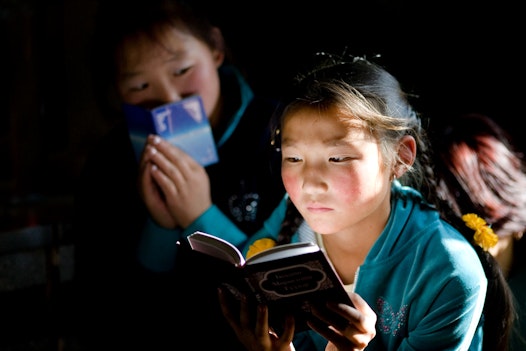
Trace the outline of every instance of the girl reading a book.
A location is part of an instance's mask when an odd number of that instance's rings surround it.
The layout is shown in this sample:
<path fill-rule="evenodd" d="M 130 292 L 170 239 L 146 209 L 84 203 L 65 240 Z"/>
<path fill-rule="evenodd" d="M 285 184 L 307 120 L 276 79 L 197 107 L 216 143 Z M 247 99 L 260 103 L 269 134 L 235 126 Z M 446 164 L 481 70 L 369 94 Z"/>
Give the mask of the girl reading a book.
<path fill-rule="evenodd" d="M 312 306 L 314 317 L 309 321 L 310 331 L 294 333 L 293 315 L 284 322 L 284 329 L 280 334 L 268 327 L 269 311 L 265 305 L 253 310 L 244 299 L 233 309 L 228 290 L 219 290 L 223 313 L 243 344 L 250 350 L 479 350 L 483 345 L 489 350 L 504 350 L 503 339 L 484 338 L 488 335 L 507 336 L 510 327 L 507 316 L 514 312 L 509 299 L 497 307 L 491 297 L 497 290 L 506 296 L 508 289 L 487 250 L 495 243 L 495 236 L 487 224 L 474 213 L 466 214 L 461 223 L 451 222 L 441 215 L 442 204 L 438 203 L 426 136 L 420 117 L 412 108 L 398 81 L 380 65 L 364 58 L 318 54 L 315 66 L 299 75 L 284 103 L 276 129 L 275 147 L 280 148 L 282 156 L 282 178 L 292 205 L 285 199 L 280 212 L 269 218 L 264 229 L 250 240 L 245 251 L 250 251 L 260 243 L 298 241 L 301 233 L 298 218 L 303 218 L 315 234 L 313 240 L 323 247 L 348 291 L 354 306 L 327 301 L 321 306 Z M 484 320 L 485 311 L 503 310 L 500 320 Z"/>

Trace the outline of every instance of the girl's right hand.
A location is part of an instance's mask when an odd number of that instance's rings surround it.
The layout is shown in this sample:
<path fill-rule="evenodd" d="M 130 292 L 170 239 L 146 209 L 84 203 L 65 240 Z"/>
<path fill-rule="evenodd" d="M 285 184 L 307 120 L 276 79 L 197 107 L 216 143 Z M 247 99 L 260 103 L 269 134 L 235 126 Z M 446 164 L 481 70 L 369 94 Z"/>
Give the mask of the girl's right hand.
<path fill-rule="evenodd" d="M 329 341 L 325 351 L 347 350 L 358 351 L 364 350 L 376 334 L 376 326 L 377 316 L 364 299 L 356 293 L 348 293 L 355 307 L 344 304 L 330 303 L 326 304 L 327 309 L 313 309 L 313 313 L 318 319 L 309 322 L 309 326 Z M 345 321 L 342 325 L 342 316 Z"/>

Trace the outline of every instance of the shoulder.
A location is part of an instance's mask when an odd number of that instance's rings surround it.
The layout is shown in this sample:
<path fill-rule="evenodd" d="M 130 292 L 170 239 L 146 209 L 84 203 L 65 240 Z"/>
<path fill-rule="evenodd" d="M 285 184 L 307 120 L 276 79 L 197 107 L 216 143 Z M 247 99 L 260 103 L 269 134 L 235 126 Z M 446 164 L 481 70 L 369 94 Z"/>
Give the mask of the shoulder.
<path fill-rule="evenodd" d="M 484 273 L 478 256 L 471 244 L 458 230 L 442 218 L 437 210 L 423 200 L 417 191 L 411 188 L 403 187 L 394 190 L 392 212 L 386 229 L 389 239 L 385 240 L 395 246 L 395 250 L 407 254 L 418 251 L 424 257 L 431 257 L 428 264 L 435 265 L 447 265 L 455 269 L 462 267 L 473 267 L 482 277 Z"/>
<path fill-rule="evenodd" d="M 463 290 L 467 297 L 474 288 L 475 290 L 483 286 L 486 279 L 483 266 L 474 247 L 458 230 L 437 215 L 434 220 L 427 223 L 418 221 L 420 224 L 416 227 L 414 240 L 417 245 L 417 252 L 421 253 L 421 259 L 423 269 L 430 272 L 430 276 L 440 277 L 449 284 L 457 285 L 458 289 Z"/>
<path fill-rule="evenodd" d="M 267 96 L 255 95 L 248 106 L 245 113 L 246 117 L 251 119 L 253 123 L 258 123 L 262 127 L 269 128 L 273 117 L 278 105 L 278 100 Z"/>
<path fill-rule="evenodd" d="M 225 65 L 220 67 L 219 72 L 221 79 L 221 83 L 225 91 L 237 95 L 238 102 L 241 106 L 245 106 L 253 110 L 252 113 L 256 113 L 268 116 L 269 111 L 274 112 L 274 111 L 278 105 L 278 99 L 270 96 L 263 95 L 259 93 L 255 93 L 243 74 L 240 71 L 237 67 L 230 65 Z"/>
<path fill-rule="evenodd" d="M 256 241 L 263 238 L 269 238 L 277 241 L 281 225 L 285 218 L 286 213 L 288 205 L 288 195 L 289 194 L 285 193 L 278 204 L 269 216 L 264 222 L 262 227 L 258 232 L 251 236 L 247 243 L 245 250 Z"/>

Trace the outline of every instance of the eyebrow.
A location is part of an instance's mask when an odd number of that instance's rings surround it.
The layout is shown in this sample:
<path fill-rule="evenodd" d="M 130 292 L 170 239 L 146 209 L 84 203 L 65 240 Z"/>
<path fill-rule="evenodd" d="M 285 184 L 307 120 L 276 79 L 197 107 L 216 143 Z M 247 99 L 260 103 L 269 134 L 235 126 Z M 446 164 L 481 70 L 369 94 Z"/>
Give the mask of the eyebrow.
<path fill-rule="evenodd" d="M 186 55 L 184 50 L 180 50 L 172 51 L 165 48 L 165 50 L 166 50 L 171 53 L 170 57 L 163 61 L 161 64 L 165 64 L 167 63 L 181 61 Z M 124 80 L 130 79 L 143 73 L 142 71 L 127 71 L 119 70 L 119 79 Z"/>
<path fill-rule="evenodd" d="M 344 146 L 349 146 L 350 144 L 348 140 L 346 138 L 342 137 L 332 137 L 327 139 L 321 140 L 324 145 L 335 147 Z M 286 145 L 288 146 L 302 143 L 303 144 L 309 144 L 309 141 L 306 141 L 288 138 L 284 138 L 281 142 L 281 145 Z"/>

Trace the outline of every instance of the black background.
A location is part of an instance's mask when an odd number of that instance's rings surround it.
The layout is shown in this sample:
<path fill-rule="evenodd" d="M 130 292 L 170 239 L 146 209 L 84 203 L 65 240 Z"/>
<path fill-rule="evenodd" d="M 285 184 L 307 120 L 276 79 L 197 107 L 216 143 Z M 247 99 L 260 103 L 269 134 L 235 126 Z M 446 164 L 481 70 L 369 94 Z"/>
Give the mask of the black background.
<path fill-rule="evenodd" d="M 419 96 L 414 103 L 418 110 L 433 121 L 445 119 L 462 112 L 479 112 L 488 114 L 500 122 L 516 137 L 522 150 L 526 144 L 522 136 L 524 63 L 521 45 L 524 41 L 524 21 L 520 20 L 518 2 L 382 0 L 356 1 L 233 1 L 192 0 L 210 11 L 213 20 L 220 26 L 237 62 L 244 71 L 257 93 L 278 96 L 294 72 L 311 53 L 318 51 L 342 53 L 344 49 L 351 54 L 380 55 L 379 61 L 400 80 L 406 91 Z M 27 222 L 49 220 L 46 212 L 36 219 L 24 209 L 28 206 L 48 206 L 52 200 L 58 209 L 51 216 L 68 217 L 72 201 L 71 195 L 86 154 L 96 141 L 109 127 L 107 120 L 102 117 L 94 101 L 88 64 L 89 48 L 98 0 L 0 0 L 0 26 L 2 82 L 0 86 L 0 191 L 3 217 L 23 216 L 4 220 L 7 225 L 23 225 Z"/>
<path fill-rule="evenodd" d="M 0 343 L 1 350 L 52 349 L 47 345 L 65 337 L 69 348 L 76 343 L 67 339 L 71 318 L 58 319 L 57 302 L 60 297 L 60 307 L 69 313 L 68 284 L 73 274 L 72 233 L 70 229 L 76 181 L 88 152 L 110 126 L 95 103 L 89 66 L 90 47 L 95 15 L 99 2 L 113 0 L 0 0 L 0 298 L 4 324 L 0 325 L 5 334 Z M 345 1 L 247 1 L 191 0 L 210 10 L 214 21 L 221 27 L 235 58 L 257 93 L 278 97 L 295 71 L 313 52 L 320 51 L 372 56 L 380 55 L 379 62 L 398 78 L 407 92 L 417 95 L 415 106 L 424 117 L 429 117 L 432 124 L 465 112 L 478 112 L 488 114 L 508 129 L 522 150 L 526 150 L 526 140 L 523 136 L 525 65 L 523 51 L 525 27 L 518 2 L 458 1 L 377 0 Z M 36 258 L 45 249 L 47 261 L 35 260 L 33 264 L 19 260 L 37 243 Z M 51 247 L 39 234 L 45 234 L 49 224 L 55 229 Z M 36 277 L 35 272 L 42 272 L 42 280 L 27 287 L 25 280 Z M 11 237 L 26 248 L 5 247 Z M 36 229 L 36 235 L 22 235 L 26 229 Z M 15 344 L 15 349 L 3 348 L 8 344 Z M 18 250 L 16 255 L 9 250 Z"/>

